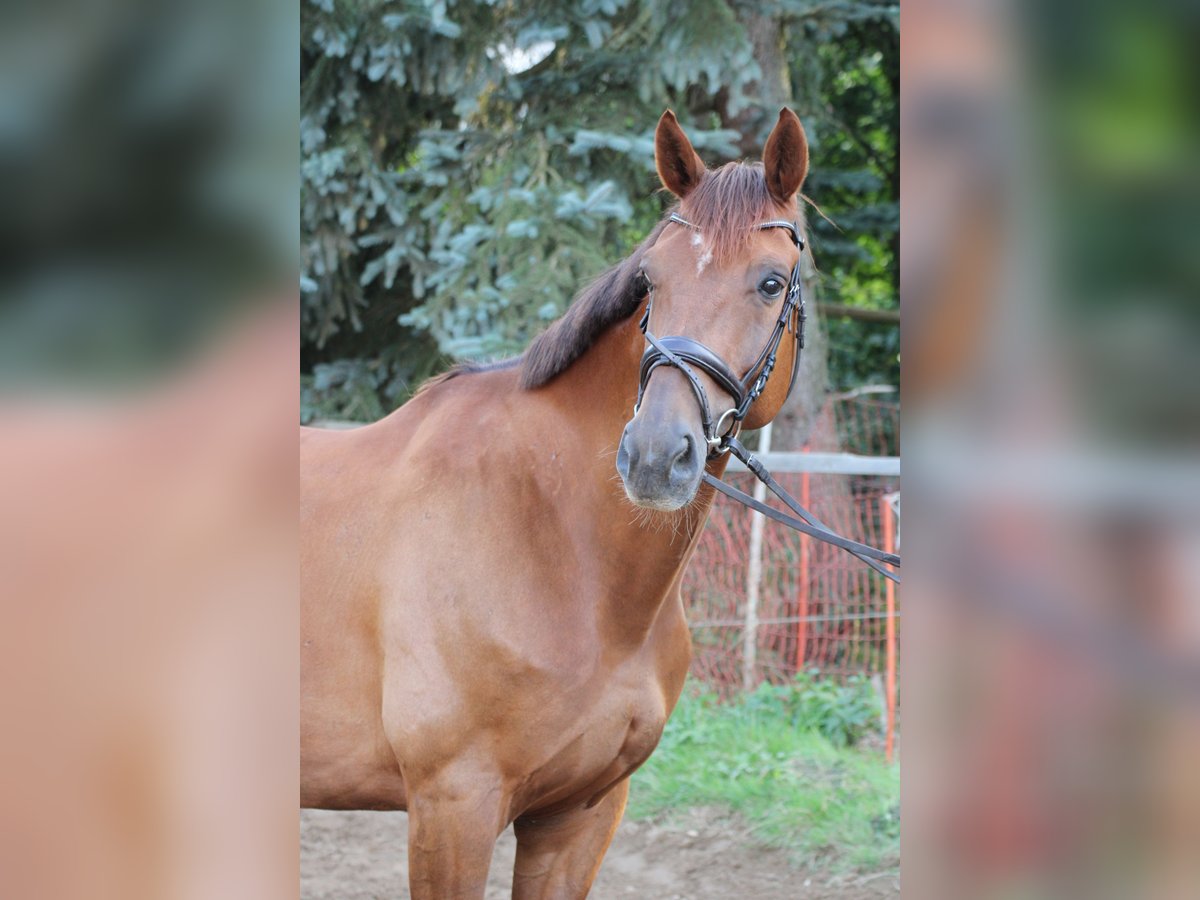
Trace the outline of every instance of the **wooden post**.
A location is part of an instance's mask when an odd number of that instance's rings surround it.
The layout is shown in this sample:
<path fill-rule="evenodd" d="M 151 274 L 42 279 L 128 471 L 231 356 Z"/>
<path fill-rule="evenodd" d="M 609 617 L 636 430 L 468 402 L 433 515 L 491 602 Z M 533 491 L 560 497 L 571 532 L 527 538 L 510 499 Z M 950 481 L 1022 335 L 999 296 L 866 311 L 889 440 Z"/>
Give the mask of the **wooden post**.
<path fill-rule="evenodd" d="M 802 672 L 806 660 L 807 638 L 807 617 L 809 613 L 810 549 L 810 538 L 801 532 L 799 539 L 798 598 L 796 637 L 796 644 L 794 654 L 794 668 L 797 673 Z M 801 487 L 800 504 L 806 508 L 810 508 L 810 474 L 804 471 L 801 475 Z M 808 450 L 807 444 L 804 449 Z"/>
<path fill-rule="evenodd" d="M 896 710 L 896 633 L 895 610 L 895 583 L 889 579 L 884 579 L 886 596 L 886 678 L 885 682 L 886 694 L 887 718 L 885 749 L 887 762 L 891 762 L 893 757 Z M 879 499 L 885 551 L 895 553 L 895 533 L 894 514 L 888 496 L 883 496 Z"/>
<path fill-rule="evenodd" d="M 751 512 L 746 591 L 746 604 L 743 641 L 743 688 L 747 691 L 753 690 L 756 685 L 756 677 L 758 614 L 762 575 L 762 552 L 763 532 L 766 519 L 761 513 Z M 758 453 L 770 452 L 772 424 L 768 423 L 760 432 Z M 752 496 L 761 503 L 765 500 L 765 485 L 761 482 L 756 482 Z"/>

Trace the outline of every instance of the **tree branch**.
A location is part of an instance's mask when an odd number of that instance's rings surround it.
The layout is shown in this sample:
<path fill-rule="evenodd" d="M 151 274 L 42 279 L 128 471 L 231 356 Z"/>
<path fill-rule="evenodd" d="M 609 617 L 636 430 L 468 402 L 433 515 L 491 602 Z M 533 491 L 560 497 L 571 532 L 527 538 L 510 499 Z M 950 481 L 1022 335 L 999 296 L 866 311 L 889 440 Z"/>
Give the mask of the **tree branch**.
<path fill-rule="evenodd" d="M 900 312 L 896 310 L 889 310 L 873 309 L 826 302 L 818 302 L 817 307 L 822 314 L 835 317 L 844 317 L 867 322 L 900 325 Z"/>

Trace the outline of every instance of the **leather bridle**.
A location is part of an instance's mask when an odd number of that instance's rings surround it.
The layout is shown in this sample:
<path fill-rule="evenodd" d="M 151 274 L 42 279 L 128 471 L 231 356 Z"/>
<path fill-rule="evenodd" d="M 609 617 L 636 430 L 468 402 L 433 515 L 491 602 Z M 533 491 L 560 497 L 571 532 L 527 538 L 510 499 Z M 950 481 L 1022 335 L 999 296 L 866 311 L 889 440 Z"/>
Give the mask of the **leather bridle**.
<path fill-rule="evenodd" d="M 634 410 L 636 416 L 652 373 L 664 364 L 683 372 L 698 402 L 709 461 L 729 452 L 745 464 L 751 473 L 788 506 L 792 514 L 781 512 L 722 481 L 705 469 L 701 479 L 710 486 L 767 517 L 814 538 L 844 549 L 884 576 L 898 583 L 901 577 L 885 566 L 899 567 L 901 557 L 843 537 L 828 529 L 779 485 L 763 464 L 737 439 L 742 422 L 765 387 L 775 367 L 778 350 L 785 333 L 792 332 L 796 343 L 788 394 L 794 385 L 804 338 L 805 310 L 801 287 L 801 265 L 804 240 L 796 224 L 783 220 L 772 220 L 753 226 L 759 230 L 778 228 L 787 230 L 801 254 L 791 273 L 783 306 L 759 358 L 742 377 L 738 377 L 723 359 L 700 341 L 684 336 L 656 337 L 649 328 L 654 296 L 651 291 L 640 325 L 648 345 L 641 360 L 638 392 Z M 693 368 L 705 372 L 735 403 L 714 421 L 706 392 Z M 697 226 L 673 212 L 668 221 L 698 230 Z"/>
<path fill-rule="evenodd" d="M 756 230 L 785 229 L 801 254 L 791 272 L 783 304 L 767 342 L 755 362 L 740 378 L 722 358 L 700 341 L 684 336 L 657 337 L 649 329 L 654 297 L 651 292 L 640 326 L 648 344 L 641 361 L 638 394 L 634 409 L 636 416 L 651 375 L 659 367 L 665 365 L 676 368 L 684 374 L 699 404 L 708 458 L 714 458 L 728 451 L 728 439 L 736 436 L 751 406 L 760 395 L 775 368 L 778 349 L 785 333 L 794 333 L 796 343 L 789 392 L 794 383 L 803 344 L 805 313 L 801 287 L 801 265 L 804 239 L 795 223 L 784 220 L 771 220 L 754 226 Z M 722 413 L 714 422 L 707 394 L 692 367 L 706 373 L 733 399 L 734 405 Z M 673 212 L 668 221 L 699 231 L 697 226 Z"/>

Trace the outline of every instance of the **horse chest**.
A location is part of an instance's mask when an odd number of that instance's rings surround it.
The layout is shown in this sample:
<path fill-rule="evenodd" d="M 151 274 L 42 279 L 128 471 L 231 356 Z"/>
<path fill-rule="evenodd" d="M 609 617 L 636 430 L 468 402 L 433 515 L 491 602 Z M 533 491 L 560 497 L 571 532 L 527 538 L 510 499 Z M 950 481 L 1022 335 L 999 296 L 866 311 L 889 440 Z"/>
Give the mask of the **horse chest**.
<path fill-rule="evenodd" d="M 638 714 L 631 717 L 626 729 L 623 742 L 614 761 L 615 766 L 623 770 L 620 774 L 626 774 L 642 764 L 651 754 L 660 740 L 667 716 L 663 710 L 645 707 Z"/>
<path fill-rule="evenodd" d="M 561 742 L 549 758 L 531 755 L 529 769 L 520 775 L 525 788 L 519 805 L 531 810 L 589 804 L 644 762 L 658 744 L 667 716 L 661 692 L 653 682 L 645 682 L 646 686 L 635 691 L 610 691 L 603 700 L 589 707 L 581 705 L 578 713 L 562 724 Z"/>
<path fill-rule="evenodd" d="M 598 731 L 607 729 L 608 735 L 608 753 L 599 755 L 604 767 L 614 764 L 626 764 L 631 768 L 638 765 L 648 757 L 660 739 L 666 720 L 666 714 L 657 692 L 648 691 L 642 696 L 630 698 L 623 710 L 624 714 L 615 713 L 606 720 L 594 723 L 593 727 Z"/>

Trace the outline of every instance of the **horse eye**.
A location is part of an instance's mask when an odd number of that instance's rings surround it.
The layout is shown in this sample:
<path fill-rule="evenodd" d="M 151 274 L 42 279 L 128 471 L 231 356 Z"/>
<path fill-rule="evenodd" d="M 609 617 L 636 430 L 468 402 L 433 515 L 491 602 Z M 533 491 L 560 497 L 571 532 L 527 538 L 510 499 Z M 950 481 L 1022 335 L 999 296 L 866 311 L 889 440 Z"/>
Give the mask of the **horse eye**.
<path fill-rule="evenodd" d="M 638 288 L 639 292 L 649 292 L 655 288 L 644 271 L 639 271 L 638 276 Z"/>
<path fill-rule="evenodd" d="M 765 296 L 772 298 L 777 297 L 785 287 L 782 281 L 778 278 L 773 276 L 769 276 L 760 283 L 758 289 Z"/>

